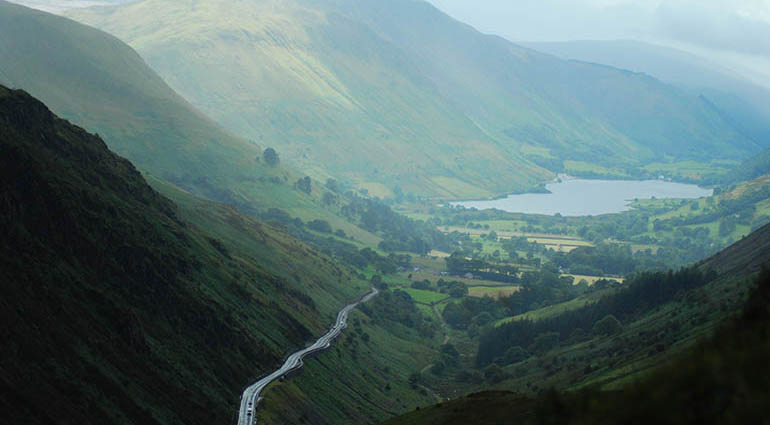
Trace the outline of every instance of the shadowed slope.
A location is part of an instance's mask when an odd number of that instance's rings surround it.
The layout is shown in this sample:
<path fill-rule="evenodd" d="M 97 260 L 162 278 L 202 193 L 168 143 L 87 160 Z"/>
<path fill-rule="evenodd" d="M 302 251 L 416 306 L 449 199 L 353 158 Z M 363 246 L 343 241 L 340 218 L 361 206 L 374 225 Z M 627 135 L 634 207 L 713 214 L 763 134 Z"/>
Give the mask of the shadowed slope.
<path fill-rule="evenodd" d="M 237 213 L 230 207 L 208 205 L 210 229 L 202 230 L 186 220 L 187 213 L 149 187 L 130 162 L 108 151 L 102 140 L 54 116 L 44 105 L 23 92 L 0 88 L 0 282 L 0 346 L 0 410 L 4 419 L 12 423 L 112 424 L 227 423 L 235 410 L 242 386 L 278 363 L 286 349 L 297 346 L 323 330 L 341 305 L 363 292 L 347 272 L 307 246 L 276 230 Z M 242 243 L 233 242 L 232 234 L 238 234 Z"/>

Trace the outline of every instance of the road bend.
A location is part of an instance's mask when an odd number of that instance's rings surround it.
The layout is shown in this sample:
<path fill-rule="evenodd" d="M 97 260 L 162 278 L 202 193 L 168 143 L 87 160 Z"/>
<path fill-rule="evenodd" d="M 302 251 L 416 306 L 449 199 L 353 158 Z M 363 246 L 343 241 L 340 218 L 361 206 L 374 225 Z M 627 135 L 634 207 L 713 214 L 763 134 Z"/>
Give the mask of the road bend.
<path fill-rule="evenodd" d="M 345 307 L 338 313 L 336 321 L 332 328 L 324 335 L 318 339 L 315 343 L 290 355 L 281 367 L 270 374 L 262 378 L 245 389 L 242 395 L 238 417 L 238 425 L 252 425 L 256 424 L 256 406 L 260 399 L 260 395 L 268 385 L 289 373 L 302 367 L 304 358 L 308 355 L 329 348 L 332 342 L 346 327 L 349 313 L 360 303 L 365 303 L 378 294 L 379 291 L 374 287 L 371 291 L 357 301 Z"/>

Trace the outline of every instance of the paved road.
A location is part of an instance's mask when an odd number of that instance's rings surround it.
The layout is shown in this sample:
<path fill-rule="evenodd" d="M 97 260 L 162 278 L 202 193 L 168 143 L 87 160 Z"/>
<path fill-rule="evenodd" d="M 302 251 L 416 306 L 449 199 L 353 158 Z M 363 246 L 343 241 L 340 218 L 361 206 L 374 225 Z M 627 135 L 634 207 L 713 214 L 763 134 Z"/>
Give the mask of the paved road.
<path fill-rule="evenodd" d="M 348 314 L 360 303 L 366 302 L 378 294 L 378 290 L 374 288 L 370 292 L 358 301 L 347 306 L 339 312 L 335 323 L 328 333 L 321 337 L 312 345 L 290 355 L 282 366 L 278 369 L 245 389 L 242 395 L 238 419 L 238 425 L 252 425 L 256 423 L 256 406 L 260 398 L 261 392 L 271 383 L 290 372 L 303 367 L 303 359 L 308 355 L 328 348 L 333 340 L 338 336 L 347 325 Z"/>

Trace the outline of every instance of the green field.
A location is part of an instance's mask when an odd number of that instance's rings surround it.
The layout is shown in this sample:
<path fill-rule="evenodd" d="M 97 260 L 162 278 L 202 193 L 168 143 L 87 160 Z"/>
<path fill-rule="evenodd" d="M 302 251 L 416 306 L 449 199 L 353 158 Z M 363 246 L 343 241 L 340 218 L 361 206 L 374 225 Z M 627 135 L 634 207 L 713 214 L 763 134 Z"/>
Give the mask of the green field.
<path fill-rule="evenodd" d="M 502 319 L 497 322 L 496 326 L 515 320 L 521 320 L 525 319 L 532 320 L 540 320 L 559 315 L 565 312 L 579 309 L 587 305 L 598 301 L 601 297 L 612 293 L 615 289 L 608 289 L 581 296 L 565 302 L 540 308 L 515 316 Z"/>
<path fill-rule="evenodd" d="M 476 297 L 483 297 L 487 296 L 493 298 L 499 298 L 503 297 L 508 296 L 520 290 L 522 288 L 519 286 L 498 286 L 492 287 L 478 286 L 474 286 L 469 288 L 469 296 Z"/>
<path fill-rule="evenodd" d="M 429 291 L 410 288 L 403 288 L 402 290 L 408 293 L 412 298 L 415 302 L 428 305 L 431 305 L 447 299 L 450 295 L 436 292 Z"/>
<path fill-rule="evenodd" d="M 580 281 L 585 280 L 589 285 L 593 285 L 596 281 L 605 279 L 608 280 L 612 280 L 623 283 L 624 279 L 623 278 L 615 277 L 590 276 L 585 275 L 571 274 L 567 274 L 563 276 L 569 276 L 574 278 L 574 284 L 578 284 Z"/>

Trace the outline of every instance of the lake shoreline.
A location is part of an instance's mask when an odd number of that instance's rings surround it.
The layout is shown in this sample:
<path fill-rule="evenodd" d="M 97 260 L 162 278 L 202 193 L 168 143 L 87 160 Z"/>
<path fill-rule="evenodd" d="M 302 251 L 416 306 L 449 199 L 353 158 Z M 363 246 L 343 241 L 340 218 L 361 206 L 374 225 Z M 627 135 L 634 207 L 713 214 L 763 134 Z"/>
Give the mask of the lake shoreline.
<path fill-rule="evenodd" d="M 606 179 L 586 179 L 562 174 L 543 186 L 544 190 L 519 194 L 511 194 L 493 199 L 453 201 L 449 205 L 482 210 L 487 209 L 496 209 L 512 213 L 537 214 L 553 216 L 557 214 L 570 217 L 599 215 L 624 212 L 632 209 L 631 203 L 637 200 L 650 199 L 695 199 L 713 195 L 713 189 L 686 183 L 682 183 L 660 179 L 634 180 Z"/>

